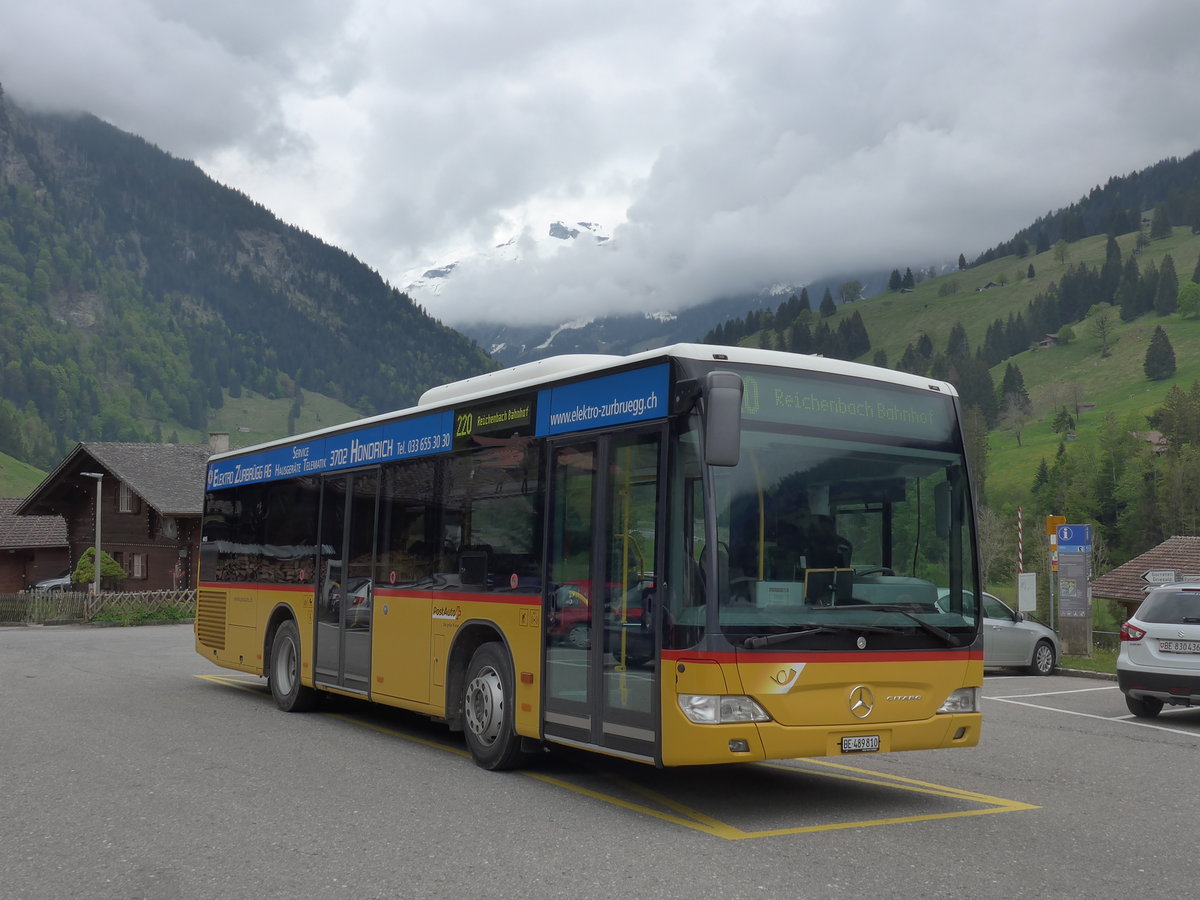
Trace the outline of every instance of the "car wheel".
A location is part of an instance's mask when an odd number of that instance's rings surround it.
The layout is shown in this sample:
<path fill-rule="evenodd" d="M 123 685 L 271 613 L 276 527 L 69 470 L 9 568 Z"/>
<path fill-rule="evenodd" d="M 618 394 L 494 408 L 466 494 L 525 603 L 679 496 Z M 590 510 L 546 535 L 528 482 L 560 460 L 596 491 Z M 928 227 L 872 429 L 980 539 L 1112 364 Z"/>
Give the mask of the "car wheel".
<path fill-rule="evenodd" d="M 1135 716 L 1141 718 L 1156 718 L 1161 711 L 1164 703 L 1156 698 L 1150 697 L 1139 698 L 1127 694 L 1125 698 L 1128 709 Z"/>
<path fill-rule="evenodd" d="M 579 623 L 570 628 L 565 638 L 566 643 L 572 647 L 579 649 L 588 649 L 590 646 L 590 625 Z"/>
<path fill-rule="evenodd" d="M 472 656 L 467 672 L 462 701 L 465 725 L 465 740 L 475 763 L 484 769 L 499 770 L 512 768 L 522 760 L 521 741 L 514 728 L 515 701 L 511 663 L 507 653 L 498 643 L 490 642 L 480 646 Z"/>
<path fill-rule="evenodd" d="M 1031 662 L 1027 668 L 1028 674 L 1046 676 L 1051 675 L 1054 671 L 1056 663 L 1055 652 L 1050 642 L 1046 640 L 1040 640 L 1035 646 Z"/>

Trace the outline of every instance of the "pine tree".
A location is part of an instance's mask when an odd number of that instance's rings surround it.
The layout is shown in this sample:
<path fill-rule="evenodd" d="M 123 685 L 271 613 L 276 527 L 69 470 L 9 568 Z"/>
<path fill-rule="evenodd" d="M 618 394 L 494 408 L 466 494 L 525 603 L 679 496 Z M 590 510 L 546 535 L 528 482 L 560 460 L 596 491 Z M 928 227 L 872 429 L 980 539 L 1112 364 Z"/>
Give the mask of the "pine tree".
<path fill-rule="evenodd" d="M 1164 380 L 1172 376 L 1176 370 L 1176 360 L 1173 348 L 1166 333 L 1161 325 L 1156 327 L 1148 348 L 1144 363 L 1144 371 L 1147 377 L 1152 380 Z"/>
<path fill-rule="evenodd" d="M 799 312 L 799 301 L 796 295 L 792 294 L 787 301 L 781 303 L 776 312 L 775 319 L 775 328 L 781 332 L 790 326 L 794 321 Z"/>
<path fill-rule="evenodd" d="M 856 310 L 849 318 L 843 319 L 839 325 L 838 333 L 847 359 L 856 359 L 870 350 L 871 343 L 860 312 Z"/>
<path fill-rule="evenodd" d="M 1116 302 L 1114 298 L 1122 275 L 1122 258 L 1119 246 L 1114 238 L 1110 235 L 1106 247 L 1106 259 L 1100 271 L 1099 299 L 1103 302 Z"/>
<path fill-rule="evenodd" d="M 1107 239 L 1106 246 L 1106 262 L 1113 261 L 1120 262 L 1122 256 L 1119 245 L 1114 236 L 1110 234 Z"/>
<path fill-rule="evenodd" d="M 923 332 L 917 340 L 916 350 L 928 361 L 933 355 L 933 341 L 927 333 Z"/>
<path fill-rule="evenodd" d="M 1132 255 L 1126 262 L 1114 295 L 1114 302 L 1120 307 L 1120 316 L 1123 321 L 1131 321 L 1139 315 L 1138 302 L 1139 287 L 1141 280 L 1141 274 L 1136 258 Z"/>
<path fill-rule="evenodd" d="M 1045 457 L 1042 457 L 1035 476 L 1031 489 L 1035 494 L 1048 482 L 1049 476 L 1049 469 Z"/>
<path fill-rule="evenodd" d="M 1150 230 L 1150 238 L 1153 240 L 1170 237 L 1172 233 L 1172 225 L 1168 211 L 1165 203 L 1159 203 L 1155 208 L 1152 215 L 1152 220 Z"/>
<path fill-rule="evenodd" d="M 958 260 L 958 267 L 960 271 L 967 269 L 967 262 L 964 254 L 960 253 Z"/>
<path fill-rule="evenodd" d="M 813 338 L 810 326 L 805 322 L 801 322 L 792 327 L 789 349 L 791 352 L 808 354 L 813 352 Z"/>
<path fill-rule="evenodd" d="M 965 328 L 961 322 L 956 322 L 952 328 L 947 341 L 946 355 L 952 358 L 969 356 L 970 352 L 969 342 Z"/>
<path fill-rule="evenodd" d="M 923 375 L 928 369 L 928 359 L 924 357 L 910 342 L 907 346 L 898 364 L 897 368 L 901 371 L 907 372 L 918 375 Z"/>
<path fill-rule="evenodd" d="M 1012 403 L 1027 414 L 1032 411 L 1032 405 L 1024 381 L 1022 372 L 1015 364 L 1009 363 L 1006 367 L 1000 389 L 1000 402 L 1002 406 L 1006 402 Z"/>
<path fill-rule="evenodd" d="M 899 269 L 893 269 L 889 278 L 888 286 L 890 291 L 895 292 L 899 290 L 902 284 L 902 278 L 898 270 Z"/>
<path fill-rule="evenodd" d="M 827 322 L 821 321 L 813 332 L 813 342 L 814 352 L 825 357 L 840 358 L 837 336 L 832 330 Z"/>
<path fill-rule="evenodd" d="M 1159 269 L 1152 261 L 1147 264 L 1138 288 L 1138 315 L 1154 311 L 1160 277 Z"/>
<path fill-rule="evenodd" d="M 915 279 L 911 269 L 907 267 L 901 283 L 902 289 L 912 290 L 915 286 Z"/>
<path fill-rule="evenodd" d="M 1061 407 L 1055 415 L 1054 421 L 1050 426 L 1051 430 L 1056 434 L 1066 434 L 1067 432 L 1075 430 L 1075 416 L 1067 412 L 1067 407 Z"/>
<path fill-rule="evenodd" d="M 1158 281 L 1154 303 L 1154 309 L 1159 316 L 1165 316 L 1175 312 L 1178 308 L 1178 299 L 1179 285 L 1172 256 L 1168 253 L 1163 259 L 1158 275 Z"/>
<path fill-rule="evenodd" d="M 836 312 L 836 307 L 830 289 L 827 287 L 824 292 L 819 311 L 822 318 L 827 318 L 833 316 Z"/>
<path fill-rule="evenodd" d="M 1011 313 L 1005 328 L 1005 335 L 1008 352 L 1007 356 L 1015 355 L 1028 349 L 1033 341 L 1033 335 L 1029 327 L 1026 323 L 1021 313 L 1017 313 L 1014 317 Z"/>

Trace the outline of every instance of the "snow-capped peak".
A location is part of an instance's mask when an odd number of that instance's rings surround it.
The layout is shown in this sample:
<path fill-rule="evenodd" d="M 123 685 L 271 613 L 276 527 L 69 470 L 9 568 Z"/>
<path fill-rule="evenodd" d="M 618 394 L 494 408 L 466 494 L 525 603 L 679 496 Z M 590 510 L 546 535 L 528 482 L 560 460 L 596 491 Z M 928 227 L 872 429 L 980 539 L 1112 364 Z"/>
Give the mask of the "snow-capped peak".
<path fill-rule="evenodd" d="M 546 230 L 539 233 L 530 228 L 486 250 L 457 252 L 449 254 L 432 265 L 412 270 L 403 277 L 404 289 L 411 294 L 438 294 L 442 285 L 458 271 L 464 268 L 497 263 L 518 263 L 527 256 L 546 258 L 561 252 L 578 241 L 588 241 L 596 245 L 607 243 L 611 237 L 602 226 L 594 222 L 582 221 L 569 223 L 559 220 L 550 224 Z"/>

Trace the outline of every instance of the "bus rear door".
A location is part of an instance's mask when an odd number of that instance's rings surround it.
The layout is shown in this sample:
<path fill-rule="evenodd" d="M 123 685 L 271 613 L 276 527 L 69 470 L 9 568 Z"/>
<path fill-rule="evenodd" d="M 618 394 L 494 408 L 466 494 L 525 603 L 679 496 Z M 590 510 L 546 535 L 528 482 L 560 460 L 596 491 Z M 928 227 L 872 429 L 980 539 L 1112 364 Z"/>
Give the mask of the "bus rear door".
<path fill-rule="evenodd" d="M 316 587 L 316 679 L 318 683 L 366 693 L 370 689 L 371 634 L 374 594 L 372 563 L 379 477 L 376 469 L 343 475 L 327 476 L 323 483 L 320 531 L 321 538 L 319 575 Z"/>

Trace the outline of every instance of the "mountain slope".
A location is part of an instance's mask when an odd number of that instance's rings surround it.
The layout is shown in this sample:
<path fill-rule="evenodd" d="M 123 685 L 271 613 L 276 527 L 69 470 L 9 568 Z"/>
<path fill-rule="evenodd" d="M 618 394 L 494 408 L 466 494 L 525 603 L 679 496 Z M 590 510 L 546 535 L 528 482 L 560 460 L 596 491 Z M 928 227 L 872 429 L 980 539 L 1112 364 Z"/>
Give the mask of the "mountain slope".
<path fill-rule="evenodd" d="M 215 183 L 196 167 L 91 117 L 27 115 L 0 92 L 0 313 L 6 325 L 0 337 L 0 451 L 46 468 L 76 440 L 155 440 L 177 429 L 204 431 L 211 413 L 244 389 L 302 404 L 305 390 L 327 395 L 366 413 L 411 404 L 425 387 L 483 372 L 495 365 L 471 340 L 437 322 L 358 259 L 280 221 L 243 195 Z"/>

